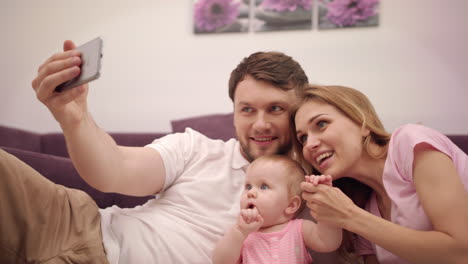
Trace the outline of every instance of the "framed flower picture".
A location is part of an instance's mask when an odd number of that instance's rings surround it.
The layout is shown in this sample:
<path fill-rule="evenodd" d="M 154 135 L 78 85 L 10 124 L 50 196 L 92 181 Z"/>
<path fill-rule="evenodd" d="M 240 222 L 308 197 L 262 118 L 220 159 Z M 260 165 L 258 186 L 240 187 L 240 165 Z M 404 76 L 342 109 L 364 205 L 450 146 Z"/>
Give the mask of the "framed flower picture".
<path fill-rule="evenodd" d="M 247 32 L 249 27 L 249 5 L 248 1 L 238 0 L 194 0 L 194 33 L 199 34 L 234 32 Z"/>
<path fill-rule="evenodd" d="M 349 28 L 350 27 L 362 27 L 377 26 L 379 21 L 378 8 L 379 0 L 318 0 L 318 13 L 319 11 L 318 20 L 318 28 L 321 29 Z"/>
<path fill-rule="evenodd" d="M 312 14 L 313 0 L 254 0 L 254 9 L 253 30 L 258 32 L 267 31 L 296 30 L 312 29 Z"/>

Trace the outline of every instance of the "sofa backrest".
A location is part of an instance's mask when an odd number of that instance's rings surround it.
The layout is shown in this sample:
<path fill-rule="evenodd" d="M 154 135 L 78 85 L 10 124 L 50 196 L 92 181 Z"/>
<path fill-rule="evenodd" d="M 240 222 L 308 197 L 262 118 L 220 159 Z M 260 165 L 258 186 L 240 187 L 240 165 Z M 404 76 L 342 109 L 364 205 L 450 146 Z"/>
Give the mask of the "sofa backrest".
<path fill-rule="evenodd" d="M 110 134 L 117 144 L 123 146 L 144 146 L 150 143 L 154 140 L 163 136 L 168 133 L 110 133 Z M 64 157 L 69 157 L 64 137 L 62 133 L 48 133 L 41 136 L 41 152 L 47 154 L 59 156 Z"/>
<path fill-rule="evenodd" d="M 449 138 L 462 150 L 467 154 L 468 154 L 468 134 L 466 135 L 448 135 Z"/>
<path fill-rule="evenodd" d="M 226 141 L 232 138 L 236 138 L 235 129 L 233 123 L 233 113 L 227 113 L 223 114 L 215 114 L 192 117 L 175 120 L 171 121 L 172 133 L 183 132 L 189 127 L 205 135 L 210 138 L 215 139 L 220 139 Z"/>
<path fill-rule="evenodd" d="M 64 137 L 61 133 L 52 133 L 40 134 L 20 129 L 3 126 L 0 125 L 0 146 L 14 148 L 65 157 L 69 157 L 66 147 Z M 236 137 L 233 122 L 233 113 L 226 113 L 224 114 L 216 114 L 199 116 L 175 120 L 171 121 L 172 133 L 179 132 L 183 132 L 188 127 L 198 131 L 211 138 L 226 140 Z M 128 146 L 143 146 L 150 143 L 154 140 L 168 134 L 168 133 L 121 133 L 109 133 L 119 145 Z M 468 153 L 468 134 L 464 135 L 447 135 L 451 140 L 466 153 Z"/>
<path fill-rule="evenodd" d="M 0 146 L 8 147 L 13 148 L 36 152 L 41 152 L 41 135 L 37 133 L 32 132 L 15 128 L 3 126 L 0 125 Z"/>

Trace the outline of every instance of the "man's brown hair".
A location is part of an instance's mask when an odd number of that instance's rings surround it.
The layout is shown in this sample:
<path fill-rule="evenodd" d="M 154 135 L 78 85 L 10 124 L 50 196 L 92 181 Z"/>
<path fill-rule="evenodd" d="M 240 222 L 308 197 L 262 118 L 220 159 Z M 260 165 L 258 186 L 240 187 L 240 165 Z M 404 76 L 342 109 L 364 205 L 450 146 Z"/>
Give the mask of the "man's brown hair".
<path fill-rule="evenodd" d="M 245 58 L 241 62 L 231 73 L 229 81 L 229 96 L 233 102 L 234 100 L 235 91 L 239 82 L 240 82 L 248 75 L 252 76 L 255 80 L 267 82 L 283 90 L 289 90 L 299 88 L 299 90 L 305 88 L 308 83 L 308 79 L 300 64 L 291 57 L 279 52 L 256 52 Z"/>

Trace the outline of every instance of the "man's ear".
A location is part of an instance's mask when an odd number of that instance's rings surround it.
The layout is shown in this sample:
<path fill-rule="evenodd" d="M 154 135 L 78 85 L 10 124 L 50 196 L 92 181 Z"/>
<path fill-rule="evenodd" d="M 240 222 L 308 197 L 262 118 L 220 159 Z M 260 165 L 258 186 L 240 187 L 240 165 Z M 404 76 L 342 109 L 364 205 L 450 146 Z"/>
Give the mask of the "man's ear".
<path fill-rule="evenodd" d="M 288 207 L 285 209 L 285 213 L 289 215 L 294 214 L 298 211 L 297 210 L 301 207 L 302 200 L 300 196 L 296 195 L 291 198 L 290 199 Z"/>

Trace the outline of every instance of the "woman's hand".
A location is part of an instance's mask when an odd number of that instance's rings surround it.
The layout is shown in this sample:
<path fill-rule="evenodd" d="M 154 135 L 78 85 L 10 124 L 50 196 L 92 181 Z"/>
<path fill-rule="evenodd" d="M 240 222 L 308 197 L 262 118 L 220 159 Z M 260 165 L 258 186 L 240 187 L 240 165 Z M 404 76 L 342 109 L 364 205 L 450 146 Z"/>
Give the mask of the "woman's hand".
<path fill-rule="evenodd" d="M 329 175 L 306 175 L 305 177 L 306 181 L 311 183 L 315 186 L 317 186 L 319 184 L 324 184 L 330 186 L 332 186 L 332 177 Z"/>
<path fill-rule="evenodd" d="M 64 41 L 64 51 L 53 55 L 49 58 L 39 67 L 37 76 L 32 82 L 32 86 L 38 99 L 46 106 L 63 128 L 72 128 L 74 124 L 78 123 L 87 115 L 87 106 L 86 101 L 88 85 L 87 84 L 67 90 L 61 93 L 58 93 L 54 91 L 57 86 L 65 82 L 74 78 L 80 74 L 80 70 L 81 60 L 79 51 L 75 50 L 76 46 L 72 41 Z"/>
<path fill-rule="evenodd" d="M 357 208 L 357 207 L 348 196 L 343 193 L 340 189 L 327 184 L 319 184 L 316 182 L 321 182 L 328 183 L 328 176 L 306 176 L 306 182 L 301 183 L 301 187 L 303 191 L 302 197 L 306 202 L 307 207 L 310 209 L 311 216 L 319 222 L 322 221 L 337 227 L 343 228 L 346 221 L 351 217 L 353 209 Z"/>

